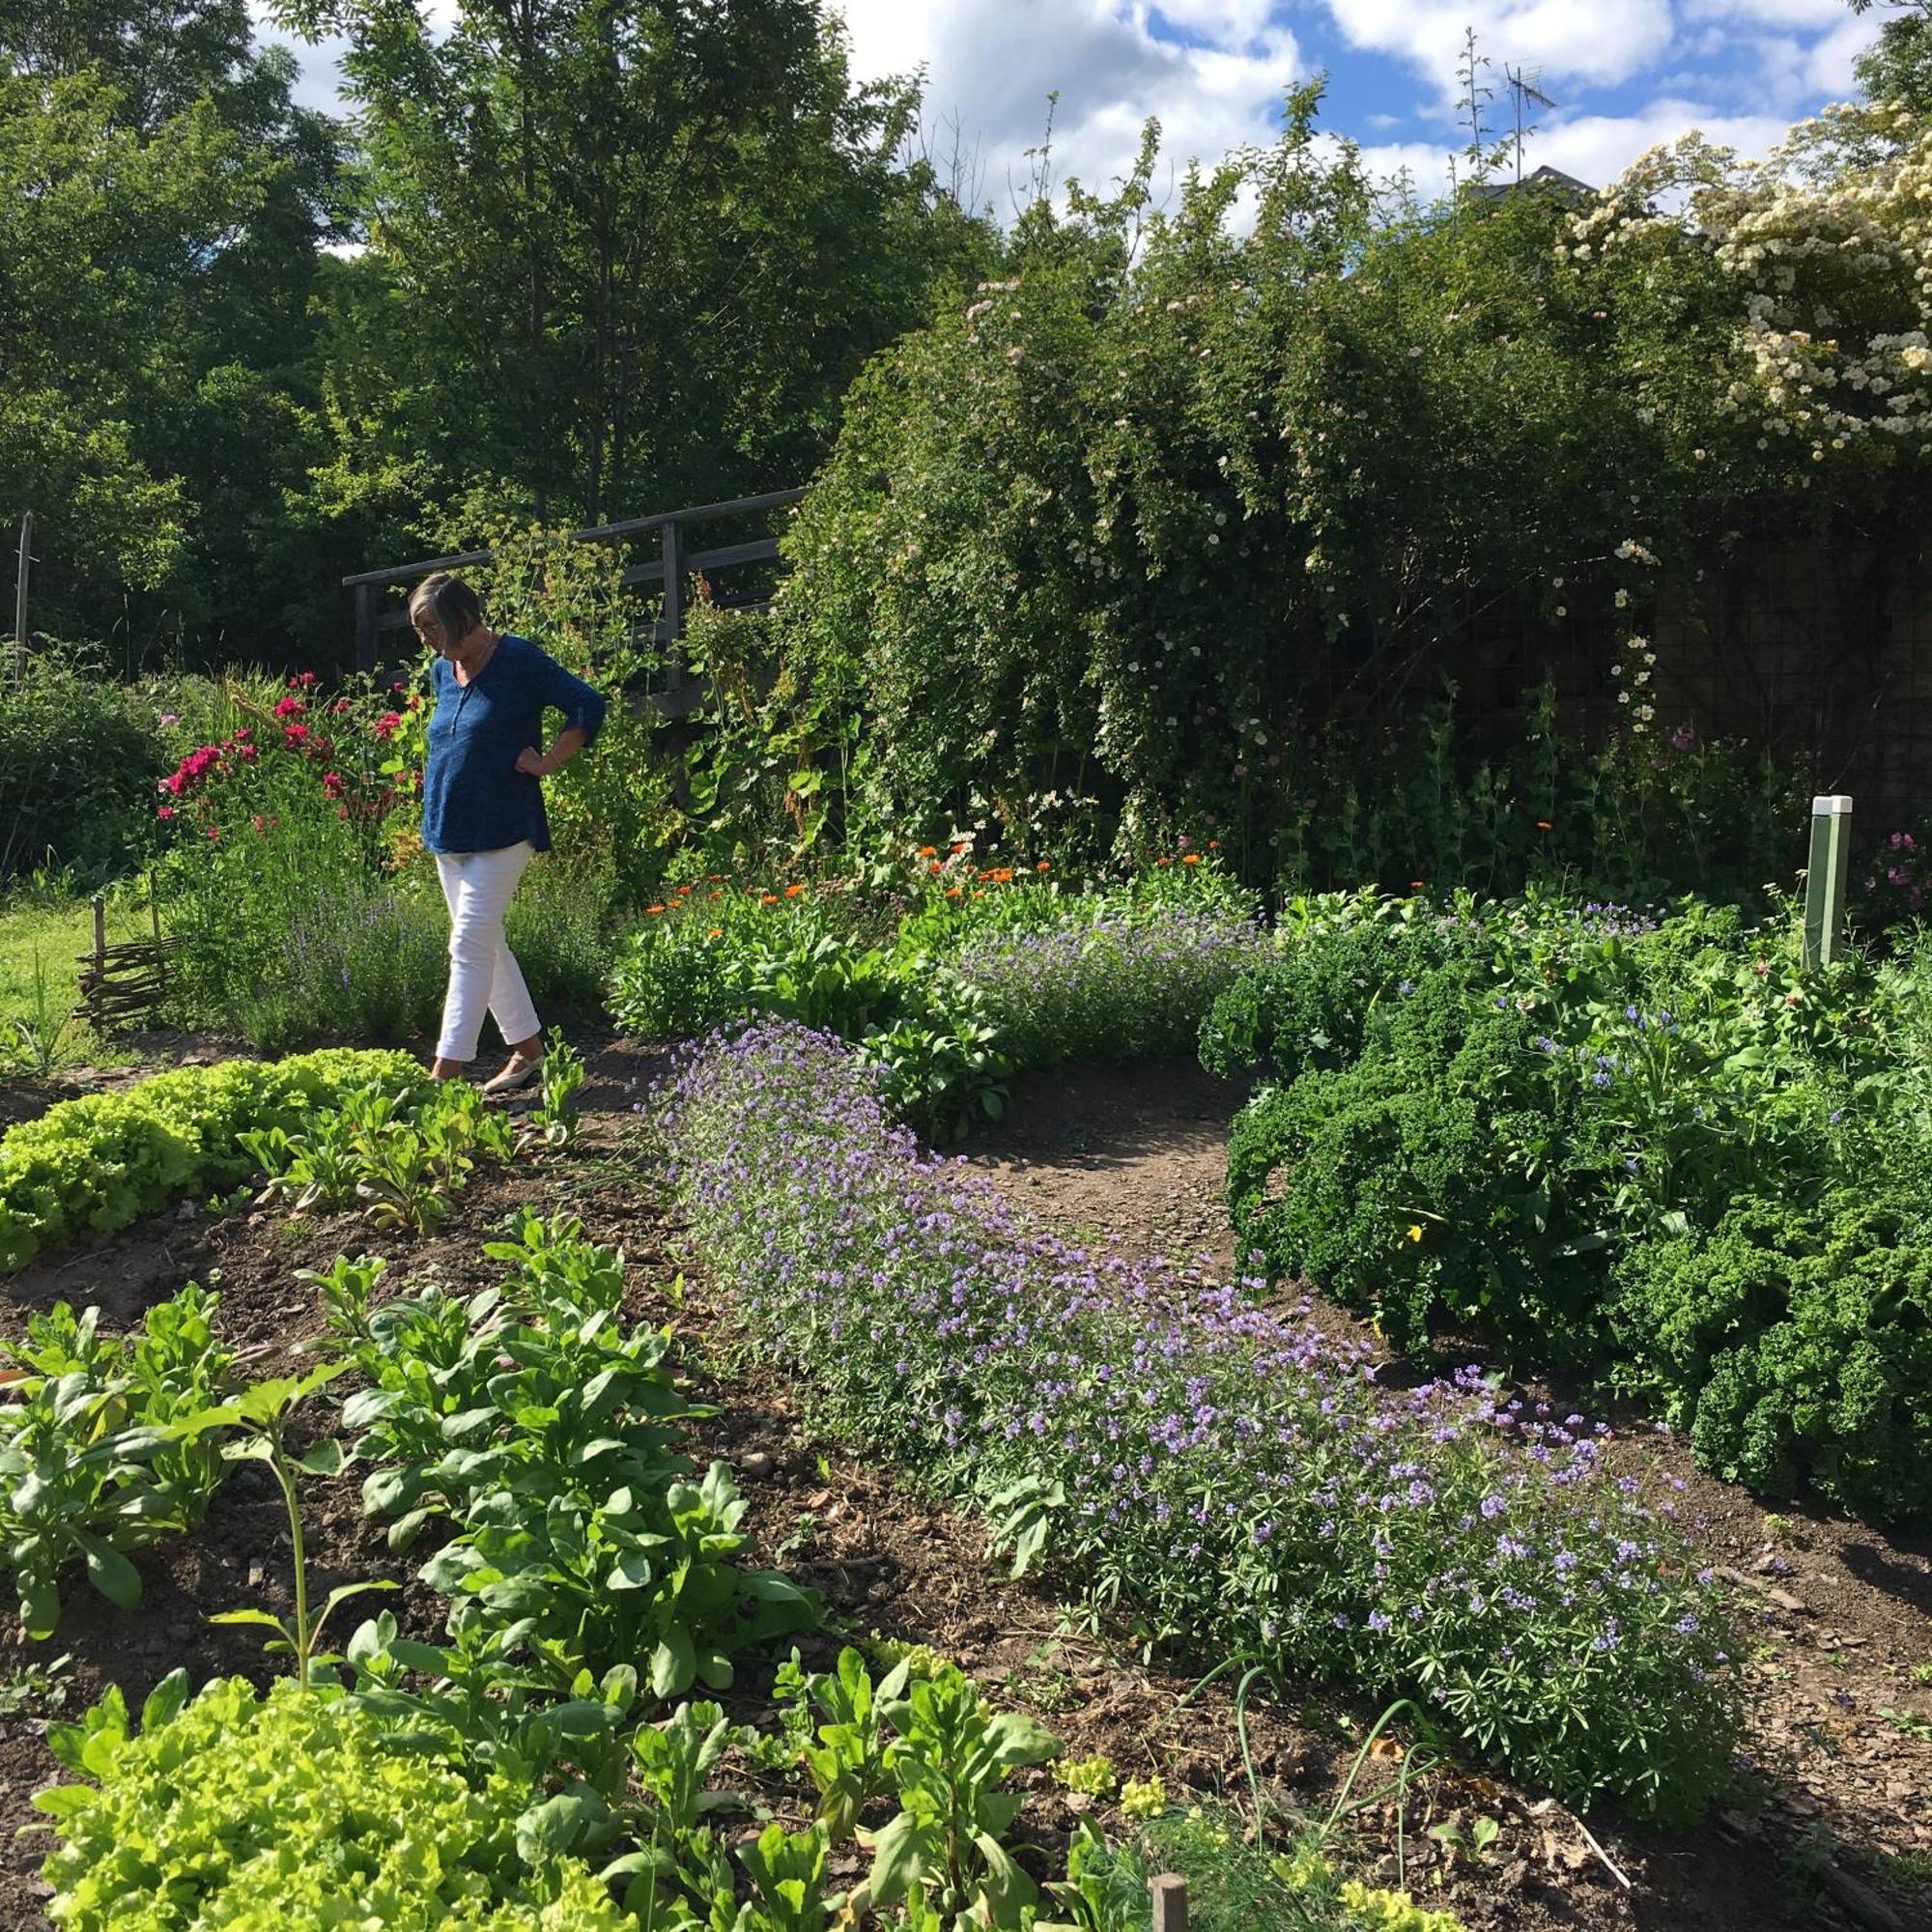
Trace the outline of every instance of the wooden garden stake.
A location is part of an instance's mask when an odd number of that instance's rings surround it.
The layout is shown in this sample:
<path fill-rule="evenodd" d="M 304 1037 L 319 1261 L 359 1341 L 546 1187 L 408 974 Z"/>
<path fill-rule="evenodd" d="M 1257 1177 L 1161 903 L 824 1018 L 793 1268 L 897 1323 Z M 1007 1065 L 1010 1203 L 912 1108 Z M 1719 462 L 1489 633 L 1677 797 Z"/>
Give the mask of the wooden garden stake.
<path fill-rule="evenodd" d="M 1151 1932 L 1188 1932 L 1189 1919 L 1186 1882 L 1183 1877 L 1174 1874 L 1163 1874 L 1152 1879 L 1151 1886 L 1152 1905 Z"/>
<path fill-rule="evenodd" d="M 1813 798 L 1804 908 L 1804 962 L 1806 972 L 1833 963 L 1840 953 L 1853 801 L 1848 795 L 1826 795 Z"/>

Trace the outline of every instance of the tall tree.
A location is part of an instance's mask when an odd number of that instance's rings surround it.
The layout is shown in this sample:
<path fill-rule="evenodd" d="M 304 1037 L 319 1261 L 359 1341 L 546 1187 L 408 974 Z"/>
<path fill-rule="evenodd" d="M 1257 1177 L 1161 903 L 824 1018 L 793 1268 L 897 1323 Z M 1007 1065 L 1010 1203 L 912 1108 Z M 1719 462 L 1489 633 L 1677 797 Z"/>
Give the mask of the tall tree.
<path fill-rule="evenodd" d="M 296 64 L 286 49 L 253 49 L 242 0 L 0 0 L 0 363 L 11 379 L 0 398 L 0 516 L 34 508 L 42 556 L 34 619 L 43 627 L 99 633 L 121 626 L 136 644 L 175 630 L 277 641 L 307 605 L 317 533 L 289 512 L 321 451 L 317 298 L 326 243 L 347 232 L 339 202 L 340 128 L 293 103 Z"/>
<path fill-rule="evenodd" d="M 987 233 L 934 191 L 928 172 L 900 158 L 918 104 L 911 85 L 854 86 L 841 35 L 814 0 L 464 0 L 442 38 L 410 0 L 284 0 L 278 16 L 302 33 L 346 35 L 349 88 L 366 156 L 366 253 L 341 280 L 329 401 L 341 453 L 319 492 L 335 511 L 377 504 L 451 537 L 505 507 L 588 520 L 801 480 L 828 447 L 843 387 L 870 351 L 923 316 L 935 275 L 969 276 L 988 255 Z"/>
<path fill-rule="evenodd" d="M 1932 6 L 1925 0 L 1882 0 L 1890 16 L 1883 23 L 1878 41 L 1856 63 L 1856 71 L 1866 98 L 1880 104 L 1899 101 L 1918 116 L 1932 113 Z M 1854 14 L 1870 12 L 1875 0 L 1849 0 Z"/>

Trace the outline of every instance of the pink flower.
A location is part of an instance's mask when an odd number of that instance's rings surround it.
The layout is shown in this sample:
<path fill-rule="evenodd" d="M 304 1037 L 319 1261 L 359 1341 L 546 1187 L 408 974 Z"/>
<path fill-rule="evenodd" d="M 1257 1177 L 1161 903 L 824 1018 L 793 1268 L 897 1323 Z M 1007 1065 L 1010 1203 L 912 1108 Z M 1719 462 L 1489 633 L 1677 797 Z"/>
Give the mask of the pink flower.
<path fill-rule="evenodd" d="M 177 815 L 175 807 L 165 805 L 157 808 L 156 814 L 157 819 L 164 820 L 171 820 Z"/>
<path fill-rule="evenodd" d="M 289 678 L 288 689 L 304 691 L 313 689 L 319 681 L 317 674 L 312 671 L 304 671 Z"/>
<path fill-rule="evenodd" d="M 306 706 L 299 697 L 289 696 L 278 701 L 274 708 L 274 716 L 279 719 L 303 716 Z"/>
<path fill-rule="evenodd" d="M 345 786 L 345 782 L 340 774 L 331 771 L 325 774 L 322 781 L 326 794 L 332 799 L 337 799 L 342 796 Z"/>
<path fill-rule="evenodd" d="M 284 744 L 288 749 L 300 749 L 308 742 L 310 735 L 307 725 L 298 723 L 286 725 L 284 731 Z"/>
<path fill-rule="evenodd" d="M 385 742 L 392 737 L 403 722 L 401 715 L 393 711 L 383 714 L 376 722 L 373 727 L 376 737 Z"/>

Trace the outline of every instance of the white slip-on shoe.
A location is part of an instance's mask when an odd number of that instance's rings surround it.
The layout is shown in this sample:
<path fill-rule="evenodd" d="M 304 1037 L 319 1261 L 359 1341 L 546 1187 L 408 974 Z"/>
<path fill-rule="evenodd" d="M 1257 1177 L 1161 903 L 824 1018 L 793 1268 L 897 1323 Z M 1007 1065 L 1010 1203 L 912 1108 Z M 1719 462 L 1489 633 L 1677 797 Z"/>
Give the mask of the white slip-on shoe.
<path fill-rule="evenodd" d="M 513 1060 L 500 1071 L 483 1085 L 480 1091 L 485 1096 L 499 1096 L 520 1091 L 528 1086 L 541 1075 L 543 1065 L 542 1055 L 537 1055 L 525 1060 Z"/>

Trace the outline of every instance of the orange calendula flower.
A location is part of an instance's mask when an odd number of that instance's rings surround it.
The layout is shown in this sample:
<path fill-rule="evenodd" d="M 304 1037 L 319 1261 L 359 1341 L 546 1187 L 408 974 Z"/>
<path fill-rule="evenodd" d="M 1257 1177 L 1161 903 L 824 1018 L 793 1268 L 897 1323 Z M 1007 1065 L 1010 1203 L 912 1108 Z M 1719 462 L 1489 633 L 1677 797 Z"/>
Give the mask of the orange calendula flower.
<path fill-rule="evenodd" d="M 1037 873 L 1044 874 L 1050 869 L 1049 862 L 1042 860 L 1037 863 L 1036 869 Z"/>
<path fill-rule="evenodd" d="M 663 915 L 667 908 L 662 904 L 653 904 L 647 907 L 647 914 L 654 917 Z"/>
<path fill-rule="evenodd" d="M 964 841 L 952 841 L 950 846 L 950 852 L 955 856 L 966 849 Z"/>
<path fill-rule="evenodd" d="M 1218 839 L 1210 839 L 1208 843 L 1209 851 L 1218 849 Z"/>
<path fill-rule="evenodd" d="M 760 895 L 760 904 L 771 905 L 779 902 L 778 895 L 770 893 Z"/>
<path fill-rule="evenodd" d="M 1199 854 L 1189 853 L 1183 856 L 1182 863 L 1187 866 L 1194 866 L 1200 863 Z"/>
<path fill-rule="evenodd" d="M 1542 832 L 1548 832 L 1553 830 L 1552 822 L 1540 820 L 1535 822 L 1535 828 Z"/>
<path fill-rule="evenodd" d="M 1172 862 L 1171 857 L 1166 856 L 1162 856 L 1156 859 L 1156 866 L 1160 867 L 1165 867 L 1171 866 Z"/>
<path fill-rule="evenodd" d="M 805 891 L 804 884 L 795 882 L 786 886 L 784 893 L 785 897 L 792 898 L 797 896 Z"/>
<path fill-rule="evenodd" d="M 707 937 L 711 939 L 716 939 L 723 936 L 724 930 L 722 927 L 714 927 L 709 930 Z"/>
<path fill-rule="evenodd" d="M 962 889 L 956 886 L 947 889 L 945 895 L 948 899 L 959 899 L 962 895 Z"/>
<path fill-rule="evenodd" d="M 941 863 L 935 862 L 930 864 L 928 869 L 930 874 L 935 875 L 941 874 L 945 868 Z"/>
<path fill-rule="evenodd" d="M 714 890 L 709 895 L 710 900 L 715 901 L 719 900 L 723 895 L 721 891 Z"/>
<path fill-rule="evenodd" d="M 1422 893 L 1425 889 L 1425 882 L 1418 880 L 1412 880 L 1410 883 L 1410 891 L 1413 893 Z"/>
<path fill-rule="evenodd" d="M 928 844 L 918 847 L 918 856 L 929 859 L 936 856 L 936 847 Z"/>
<path fill-rule="evenodd" d="M 985 892 L 981 889 L 976 889 L 973 894 L 975 899 L 983 899 L 985 896 Z"/>

